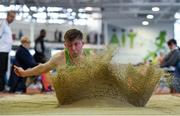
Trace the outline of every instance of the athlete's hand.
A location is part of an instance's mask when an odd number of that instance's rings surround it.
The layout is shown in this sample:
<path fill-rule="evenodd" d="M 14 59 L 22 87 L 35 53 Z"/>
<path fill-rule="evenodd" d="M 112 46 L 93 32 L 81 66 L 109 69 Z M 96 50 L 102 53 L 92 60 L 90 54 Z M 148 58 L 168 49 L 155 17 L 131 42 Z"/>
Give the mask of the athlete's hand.
<path fill-rule="evenodd" d="M 14 71 L 17 76 L 21 77 L 25 77 L 25 70 L 22 68 L 15 65 L 14 66 Z"/>

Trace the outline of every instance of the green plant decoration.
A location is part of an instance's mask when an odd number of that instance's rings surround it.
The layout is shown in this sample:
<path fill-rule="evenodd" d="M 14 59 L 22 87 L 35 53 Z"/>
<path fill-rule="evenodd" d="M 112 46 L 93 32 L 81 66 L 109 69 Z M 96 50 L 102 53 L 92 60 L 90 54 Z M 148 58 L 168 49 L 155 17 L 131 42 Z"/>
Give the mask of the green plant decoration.
<path fill-rule="evenodd" d="M 122 35 L 121 38 L 122 42 L 122 46 L 125 47 L 126 41 L 125 29 L 120 30 L 122 31 Z"/>
<path fill-rule="evenodd" d="M 116 33 L 116 29 L 113 29 L 113 34 L 110 41 L 110 44 L 119 44 L 119 40 L 117 34 Z"/>
<path fill-rule="evenodd" d="M 145 62 L 146 61 L 149 59 L 153 60 L 155 58 L 155 54 L 159 52 L 160 50 L 165 49 L 166 37 L 166 31 L 162 31 L 158 34 L 160 35 L 156 38 L 155 45 L 156 50 L 155 48 L 155 50 L 148 53 L 144 58 Z"/>
<path fill-rule="evenodd" d="M 136 36 L 136 33 L 132 31 L 134 30 L 131 29 L 128 35 L 128 36 L 130 40 L 130 48 L 133 48 L 134 46 L 134 40 Z"/>
<path fill-rule="evenodd" d="M 157 50 L 158 50 L 164 47 L 164 45 L 166 41 L 166 31 L 161 31 L 159 35 L 160 36 L 156 38 L 155 44 L 157 48 Z"/>

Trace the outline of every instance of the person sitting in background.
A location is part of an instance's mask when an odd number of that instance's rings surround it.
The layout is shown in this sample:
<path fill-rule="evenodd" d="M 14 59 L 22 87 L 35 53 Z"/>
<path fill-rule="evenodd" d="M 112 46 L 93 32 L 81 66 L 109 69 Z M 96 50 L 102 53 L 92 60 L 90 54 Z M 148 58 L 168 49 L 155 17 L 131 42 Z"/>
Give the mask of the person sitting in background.
<path fill-rule="evenodd" d="M 34 59 L 32 55 L 30 53 L 28 49 L 30 48 L 30 41 L 28 37 L 24 36 L 21 39 L 21 44 L 18 48 L 15 56 L 15 65 L 22 67 L 24 69 L 26 69 L 36 66 L 37 64 Z M 24 93 L 26 92 L 26 78 L 22 78 L 18 76 L 18 77 L 16 76 L 13 70 L 13 69 L 12 67 L 11 74 L 9 83 L 10 87 L 10 92 L 16 92 L 16 91 Z"/>

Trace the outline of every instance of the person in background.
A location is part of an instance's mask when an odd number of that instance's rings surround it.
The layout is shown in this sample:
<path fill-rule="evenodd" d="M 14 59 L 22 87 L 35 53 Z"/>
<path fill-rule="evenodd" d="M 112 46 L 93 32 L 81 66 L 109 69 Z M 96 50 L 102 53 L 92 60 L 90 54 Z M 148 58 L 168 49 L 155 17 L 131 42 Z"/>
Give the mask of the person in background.
<path fill-rule="evenodd" d="M 177 46 L 177 43 L 175 39 L 170 39 L 167 43 L 168 46 L 170 50 L 170 52 L 163 58 L 162 63 L 160 66 L 161 67 L 167 67 L 174 66 L 175 67 L 180 60 L 180 51 Z"/>
<path fill-rule="evenodd" d="M 7 71 L 8 65 L 8 59 L 9 53 L 11 50 L 13 41 L 12 37 L 12 33 L 11 29 L 9 25 L 14 21 L 16 15 L 15 11 L 9 11 L 8 10 L 6 19 L 1 21 L 0 24 L 0 92 L 4 91 L 5 89 L 5 76 Z"/>
<path fill-rule="evenodd" d="M 32 55 L 31 55 L 29 51 L 31 41 L 30 43 L 30 41 L 28 37 L 24 36 L 21 39 L 21 44 L 18 48 L 16 52 L 15 59 L 15 65 L 20 66 L 24 69 L 32 68 L 33 67 L 37 65 L 37 64 L 34 59 Z M 16 76 L 13 70 L 11 70 L 10 82 L 9 86 L 10 84 L 10 92 L 17 92 L 15 91 L 25 93 L 26 91 L 26 78 L 21 78 Z"/>
<path fill-rule="evenodd" d="M 172 83 L 173 87 L 174 90 L 173 91 L 175 90 L 175 92 L 180 92 L 180 51 L 177 45 L 177 43 L 175 39 L 170 39 L 167 43 L 170 50 L 169 54 L 165 56 L 163 60 L 161 65 L 159 66 L 164 67 L 168 67 L 172 66 L 176 68 L 175 69 L 173 72 L 174 76 Z"/>
<path fill-rule="evenodd" d="M 36 62 L 39 63 L 45 63 L 47 60 L 47 58 L 45 54 L 45 50 L 44 39 L 46 36 L 46 31 L 45 29 L 41 29 L 40 34 L 36 40 L 35 41 L 35 52 L 34 57 Z M 43 84 L 42 88 L 42 91 L 47 92 L 52 90 L 50 84 L 48 83 L 46 73 L 41 73 L 43 74 L 39 75 L 39 81 L 40 79 L 42 86 Z"/>
<path fill-rule="evenodd" d="M 46 30 L 42 29 L 40 32 L 40 34 L 36 40 L 35 41 L 35 52 L 34 57 L 36 62 L 41 63 L 45 63 L 46 62 L 45 51 L 44 39 L 46 36 Z"/>
<path fill-rule="evenodd" d="M 34 59 L 32 55 L 30 53 L 28 49 L 30 48 L 30 41 L 28 37 L 24 36 L 21 39 L 21 44 L 18 48 L 15 56 L 15 65 L 22 67 L 24 69 L 32 68 L 33 67 L 37 65 L 37 64 Z M 13 70 L 13 69 L 12 67 L 11 74 L 9 83 L 10 87 L 10 92 L 18 92 L 25 93 L 26 91 L 26 78 L 23 78 L 16 76 Z"/>

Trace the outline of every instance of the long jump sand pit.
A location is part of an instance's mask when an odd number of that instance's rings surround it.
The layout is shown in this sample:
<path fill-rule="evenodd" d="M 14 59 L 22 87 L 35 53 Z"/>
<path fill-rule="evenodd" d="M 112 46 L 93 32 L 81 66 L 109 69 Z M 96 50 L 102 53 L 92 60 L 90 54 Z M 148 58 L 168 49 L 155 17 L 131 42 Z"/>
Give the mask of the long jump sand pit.
<path fill-rule="evenodd" d="M 58 102 L 56 97 L 54 93 L 50 94 L 46 94 L 26 95 L 19 95 L 13 94 L 5 95 L 1 94 L 0 97 L 0 115 L 30 115 L 36 114 L 43 115 L 180 115 L 180 97 L 177 95 L 153 95 L 148 102 L 145 107 L 137 107 L 130 105 L 125 102 L 123 103 L 117 100 L 111 98 L 89 99 L 85 99 L 74 102 L 71 104 L 58 106 Z"/>
<path fill-rule="evenodd" d="M 171 95 L 154 95 L 152 96 L 154 89 L 158 83 L 160 78 L 163 73 L 158 67 L 151 65 L 146 66 L 146 65 L 139 66 L 115 64 L 110 64 L 111 58 L 111 54 L 105 54 L 98 57 L 88 57 L 79 64 L 70 66 L 62 66 L 58 68 L 58 72 L 56 76 L 51 78 L 56 93 L 51 94 L 23 95 L 0 95 L 0 114 L 29 114 L 50 115 L 54 114 L 61 115 L 166 115 L 180 115 L 180 97 Z"/>

